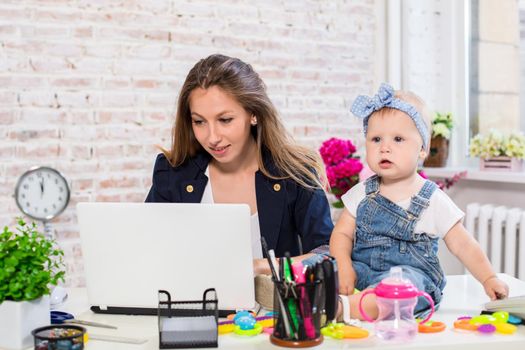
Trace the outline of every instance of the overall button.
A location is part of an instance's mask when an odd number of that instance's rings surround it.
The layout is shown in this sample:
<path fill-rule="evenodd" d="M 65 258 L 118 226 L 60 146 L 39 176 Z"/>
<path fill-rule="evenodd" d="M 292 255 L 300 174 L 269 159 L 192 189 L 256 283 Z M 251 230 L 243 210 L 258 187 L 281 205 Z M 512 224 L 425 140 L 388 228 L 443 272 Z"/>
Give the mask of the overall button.
<path fill-rule="evenodd" d="M 192 193 L 194 191 L 194 187 L 192 185 L 188 185 L 186 186 L 186 190 L 188 193 Z"/>
<path fill-rule="evenodd" d="M 275 191 L 277 192 L 281 190 L 281 185 L 277 183 L 273 185 L 274 192 Z"/>

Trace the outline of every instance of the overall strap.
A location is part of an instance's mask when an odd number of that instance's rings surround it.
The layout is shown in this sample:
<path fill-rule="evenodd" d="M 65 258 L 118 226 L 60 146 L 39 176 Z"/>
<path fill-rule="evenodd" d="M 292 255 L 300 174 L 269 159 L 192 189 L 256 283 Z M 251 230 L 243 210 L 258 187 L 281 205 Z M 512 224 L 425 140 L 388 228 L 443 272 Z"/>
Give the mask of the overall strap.
<path fill-rule="evenodd" d="M 428 207 L 430 200 L 430 198 L 434 192 L 437 188 L 437 185 L 433 182 L 429 180 L 425 180 L 424 184 L 420 191 L 416 195 L 412 197 L 411 201 L 410 206 L 407 211 L 409 216 L 410 217 L 418 219 L 422 211 Z"/>
<path fill-rule="evenodd" d="M 373 175 L 373 176 L 367 179 L 365 183 L 365 189 L 366 195 L 369 195 L 373 193 L 377 193 L 379 190 L 379 184 L 380 184 L 378 175 Z"/>

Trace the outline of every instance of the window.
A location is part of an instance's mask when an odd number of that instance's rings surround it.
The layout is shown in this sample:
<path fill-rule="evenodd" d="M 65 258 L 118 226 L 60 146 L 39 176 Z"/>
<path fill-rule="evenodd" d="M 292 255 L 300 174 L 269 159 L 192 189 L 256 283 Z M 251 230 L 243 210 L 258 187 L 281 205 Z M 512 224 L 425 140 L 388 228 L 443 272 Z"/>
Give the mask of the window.
<path fill-rule="evenodd" d="M 477 167 L 478 159 L 467 156 L 469 140 L 478 133 L 494 128 L 506 131 L 519 129 L 525 132 L 525 112 L 525 0 L 509 1 L 457 0 L 424 1 L 412 0 L 390 1 L 386 5 L 386 19 L 389 29 L 385 34 L 388 48 L 397 45 L 397 50 L 388 49 L 386 57 L 387 67 L 385 76 L 394 86 L 413 91 L 421 95 L 433 110 L 441 112 L 452 112 L 455 120 L 448 166 L 468 165 Z M 398 32 L 392 30 L 392 24 L 397 26 Z M 392 62 L 399 62 L 399 65 L 388 65 Z"/>
<path fill-rule="evenodd" d="M 520 95 L 524 95 L 525 85 L 520 68 L 520 58 L 525 57 L 525 53 L 520 52 L 525 45 L 519 45 L 525 38 L 520 39 L 520 17 L 525 16 L 525 0 L 515 1 L 496 1 L 470 0 L 470 21 L 471 29 L 469 71 L 470 86 L 469 101 L 469 132 L 470 136 L 480 133 L 486 133 L 492 128 L 507 131 L 519 129 L 523 130 L 523 121 L 520 117 Z"/>

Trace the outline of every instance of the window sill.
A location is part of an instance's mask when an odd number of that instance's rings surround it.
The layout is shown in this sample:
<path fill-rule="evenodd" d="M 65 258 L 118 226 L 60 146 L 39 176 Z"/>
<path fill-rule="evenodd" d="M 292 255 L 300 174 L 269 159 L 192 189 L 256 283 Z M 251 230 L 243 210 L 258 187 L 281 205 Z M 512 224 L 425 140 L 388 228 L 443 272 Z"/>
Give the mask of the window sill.
<path fill-rule="evenodd" d="M 504 183 L 525 184 L 525 172 L 505 172 L 483 171 L 479 170 L 479 168 L 471 167 L 451 167 L 433 168 L 425 167 L 423 170 L 428 177 L 433 178 L 449 178 L 462 171 L 467 171 L 467 175 L 461 180 L 483 181 Z"/>

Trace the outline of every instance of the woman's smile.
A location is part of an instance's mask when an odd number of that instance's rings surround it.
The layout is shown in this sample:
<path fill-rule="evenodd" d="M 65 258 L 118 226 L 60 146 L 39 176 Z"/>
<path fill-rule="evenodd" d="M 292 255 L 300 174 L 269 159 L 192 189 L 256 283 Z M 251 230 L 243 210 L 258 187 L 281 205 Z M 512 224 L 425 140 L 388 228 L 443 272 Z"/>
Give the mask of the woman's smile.
<path fill-rule="evenodd" d="M 210 146 L 209 148 L 212 154 L 215 155 L 220 156 L 225 154 L 227 150 L 231 145 L 227 145 L 225 146 L 218 146 L 212 147 Z"/>

